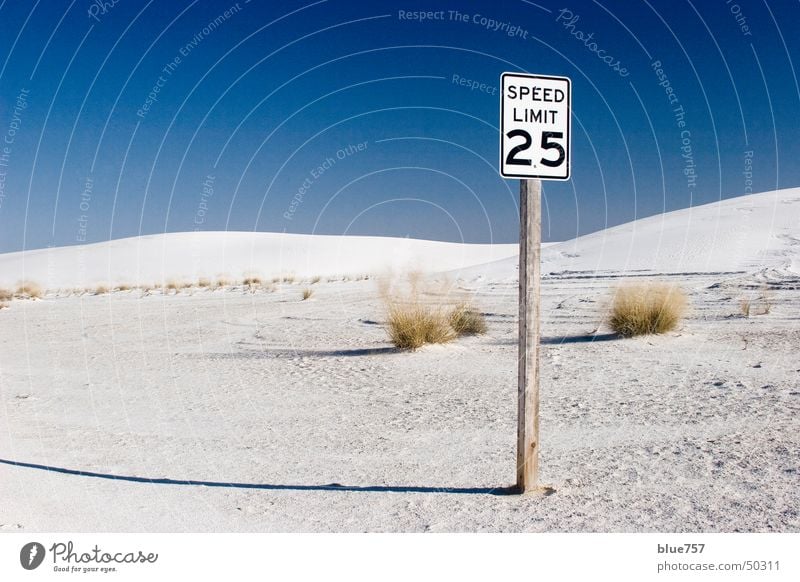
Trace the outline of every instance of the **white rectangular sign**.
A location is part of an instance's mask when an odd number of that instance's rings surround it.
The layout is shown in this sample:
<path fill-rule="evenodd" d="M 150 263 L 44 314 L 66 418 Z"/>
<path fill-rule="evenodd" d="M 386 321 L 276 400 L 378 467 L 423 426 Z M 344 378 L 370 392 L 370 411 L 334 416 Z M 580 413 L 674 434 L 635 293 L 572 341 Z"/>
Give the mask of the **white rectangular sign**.
<path fill-rule="evenodd" d="M 571 123 L 571 83 L 570 78 L 516 73 L 502 73 L 501 78 L 502 92 L 501 105 L 500 175 L 510 178 L 535 178 L 553 180 L 568 180 L 570 175 Z"/>

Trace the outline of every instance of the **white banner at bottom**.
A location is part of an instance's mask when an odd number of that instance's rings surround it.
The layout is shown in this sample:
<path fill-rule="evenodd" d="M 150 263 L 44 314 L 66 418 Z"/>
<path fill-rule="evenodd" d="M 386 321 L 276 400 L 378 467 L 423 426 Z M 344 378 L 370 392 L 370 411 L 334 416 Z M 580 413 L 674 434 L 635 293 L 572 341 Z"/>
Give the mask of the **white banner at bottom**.
<path fill-rule="evenodd" d="M 800 534 L 327 534 L 63 534 L 12 533 L 0 535 L 0 580 L 147 580 L 226 579 L 325 580 L 453 580 L 581 580 L 612 579 L 616 581 L 669 580 L 800 580 L 800 560 L 797 556 Z"/>

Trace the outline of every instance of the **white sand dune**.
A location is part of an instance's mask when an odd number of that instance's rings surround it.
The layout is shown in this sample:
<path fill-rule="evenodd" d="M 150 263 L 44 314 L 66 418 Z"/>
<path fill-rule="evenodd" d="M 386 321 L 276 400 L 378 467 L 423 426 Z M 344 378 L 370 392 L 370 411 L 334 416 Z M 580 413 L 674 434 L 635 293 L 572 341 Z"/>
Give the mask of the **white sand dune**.
<path fill-rule="evenodd" d="M 251 275 L 266 277 L 289 275 L 300 277 L 377 274 L 390 270 L 416 270 L 424 272 L 452 270 L 516 255 L 517 245 L 464 244 L 382 237 L 306 235 L 245 232 L 187 232 L 135 237 L 94 244 L 27 251 L 0 255 L 0 285 L 12 285 L 21 280 L 33 281 L 49 289 L 121 284 L 160 284 L 170 280 L 192 282 L 201 277 L 225 276 L 235 278 Z"/>
<path fill-rule="evenodd" d="M 613 271 L 617 273 L 629 272 L 672 273 L 746 272 L 771 269 L 778 273 L 800 275 L 800 187 L 750 195 L 648 217 L 543 248 L 542 256 L 542 273 Z M 516 259 L 510 258 L 468 269 L 461 275 L 465 277 L 476 276 L 493 281 L 509 281 L 516 277 Z"/>
<path fill-rule="evenodd" d="M 462 279 L 479 278 L 495 281 L 511 281 L 517 276 L 517 245 L 464 244 L 384 237 L 338 236 L 243 232 L 186 232 L 136 237 L 95 244 L 35 250 L 0 255 L 0 285 L 10 286 L 22 280 L 34 281 L 49 289 L 121 284 L 160 284 L 170 280 L 194 281 L 201 277 L 228 277 L 293 275 L 297 277 L 374 274 L 388 271 L 455 271 Z M 653 216 L 560 243 L 544 245 L 542 273 L 611 271 L 618 272 L 661 272 L 665 273 L 744 272 L 770 268 L 780 273 L 800 274 L 800 188 L 756 194 Z"/>

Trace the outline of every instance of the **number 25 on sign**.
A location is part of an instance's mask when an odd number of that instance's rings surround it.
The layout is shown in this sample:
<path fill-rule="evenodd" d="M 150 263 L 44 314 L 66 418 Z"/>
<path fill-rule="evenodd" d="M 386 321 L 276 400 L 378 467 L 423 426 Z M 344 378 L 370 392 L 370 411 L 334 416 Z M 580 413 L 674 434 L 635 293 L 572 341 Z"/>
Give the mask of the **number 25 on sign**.
<path fill-rule="evenodd" d="M 570 177 L 570 151 L 571 83 L 569 78 L 515 73 L 502 73 L 500 172 L 502 176 L 512 178 L 536 178 L 567 181 Z"/>

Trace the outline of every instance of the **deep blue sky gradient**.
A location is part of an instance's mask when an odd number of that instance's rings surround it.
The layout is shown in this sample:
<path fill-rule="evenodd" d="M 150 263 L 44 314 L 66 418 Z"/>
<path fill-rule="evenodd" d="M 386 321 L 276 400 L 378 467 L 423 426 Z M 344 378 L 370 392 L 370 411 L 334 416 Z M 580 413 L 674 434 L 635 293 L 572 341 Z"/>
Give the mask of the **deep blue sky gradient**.
<path fill-rule="evenodd" d="M 745 153 L 752 151 L 752 192 L 800 185 L 800 92 L 795 65 L 800 64 L 800 4 L 796 2 L 653 0 L 639 2 L 549 1 L 442 2 L 240 1 L 238 10 L 201 40 L 169 75 L 146 116 L 136 115 L 167 65 L 206 26 L 236 2 L 119 1 L 94 19 L 87 14 L 93 1 L 4 1 L 0 5 L 0 141 L 15 126 L 0 199 L 0 252 L 194 229 L 403 236 L 473 242 L 513 242 L 518 239 L 517 182 L 497 175 L 499 96 L 454 84 L 454 74 L 495 87 L 503 70 L 570 76 L 573 81 L 573 166 L 571 182 L 545 182 L 544 240 L 562 240 L 641 217 L 746 193 Z M 692 158 L 688 162 L 673 108 L 652 67 L 659 60 L 684 110 Z M 620 61 L 630 74 L 624 78 L 605 64 L 574 33 L 592 34 L 597 47 Z M 489 30 L 473 19 L 477 14 L 527 30 L 527 39 Z M 444 10 L 446 19 L 422 22 L 399 19 L 399 11 Z M 556 19 L 563 8 L 580 17 L 569 29 Z M 337 151 L 364 142 L 363 151 L 337 156 Z M 16 115 L 17 96 L 25 89 L 27 107 Z M 450 20 L 449 9 L 468 14 L 468 22 Z M 695 187 L 686 179 L 686 163 L 694 163 Z M 335 161 L 323 173 L 312 174 L 329 158 Z M 302 200 L 292 200 L 305 183 Z"/>

